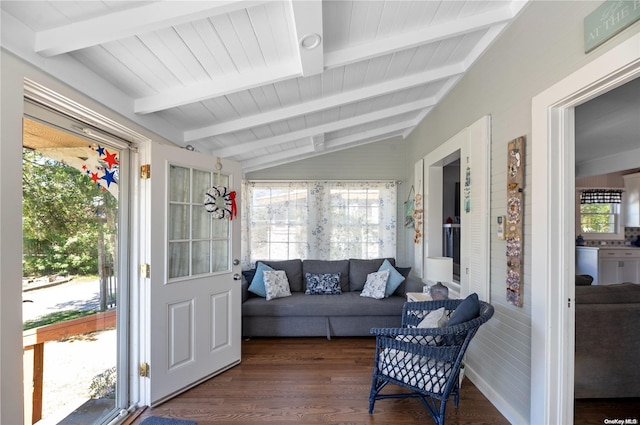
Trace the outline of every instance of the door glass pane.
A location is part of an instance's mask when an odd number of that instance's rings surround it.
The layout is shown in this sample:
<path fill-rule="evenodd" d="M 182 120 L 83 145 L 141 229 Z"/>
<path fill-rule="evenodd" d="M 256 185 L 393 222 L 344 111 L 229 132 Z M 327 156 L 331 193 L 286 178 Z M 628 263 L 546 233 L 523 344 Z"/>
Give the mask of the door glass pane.
<path fill-rule="evenodd" d="M 189 238 L 189 227 L 190 223 L 189 216 L 189 205 L 179 205 L 172 204 L 169 209 L 169 240 L 184 240 Z"/>
<path fill-rule="evenodd" d="M 197 170 L 193 170 L 193 180 L 192 195 L 192 199 L 194 203 L 203 203 L 204 201 L 206 191 L 212 186 L 211 177 L 212 179 L 212 173 L 207 171 Z"/>
<path fill-rule="evenodd" d="M 219 241 L 213 241 L 213 262 L 213 272 L 221 271 L 229 270 L 229 251 L 228 247 L 229 243 L 227 240 L 223 240 Z"/>
<path fill-rule="evenodd" d="M 207 239 L 211 237 L 211 227 L 212 219 L 210 215 L 203 206 L 195 206 L 192 210 L 193 232 L 192 239 Z"/>
<path fill-rule="evenodd" d="M 190 169 L 173 165 L 170 165 L 169 188 L 169 198 L 170 202 L 188 202 L 190 179 Z"/>
<path fill-rule="evenodd" d="M 229 221 L 225 219 L 225 220 L 212 220 L 213 226 L 213 237 L 218 239 L 223 238 L 227 239 L 229 236 Z"/>
<path fill-rule="evenodd" d="M 188 276 L 189 274 L 189 242 L 169 242 L 169 278 L 174 278 Z"/>
<path fill-rule="evenodd" d="M 200 241 L 193 243 L 192 266 L 192 274 L 196 275 L 199 274 L 210 273 L 210 261 L 211 257 L 210 248 L 210 241 Z"/>

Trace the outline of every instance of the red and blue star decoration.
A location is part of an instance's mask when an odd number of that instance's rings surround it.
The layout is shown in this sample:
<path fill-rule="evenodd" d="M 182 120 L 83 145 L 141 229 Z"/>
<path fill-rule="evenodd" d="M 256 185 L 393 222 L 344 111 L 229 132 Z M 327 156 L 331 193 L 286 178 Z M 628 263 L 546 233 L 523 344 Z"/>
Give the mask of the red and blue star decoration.
<path fill-rule="evenodd" d="M 111 184 L 118 184 L 119 172 L 119 161 L 117 157 L 117 152 L 109 152 L 109 150 L 99 145 L 97 147 L 89 146 L 89 148 L 98 154 L 98 160 L 101 165 L 97 166 L 95 172 L 89 169 L 89 167 L 85 163 L 82 167 L 86 174 L 90 176 L 91 180 L 104 192 L 109 188 Z"/>

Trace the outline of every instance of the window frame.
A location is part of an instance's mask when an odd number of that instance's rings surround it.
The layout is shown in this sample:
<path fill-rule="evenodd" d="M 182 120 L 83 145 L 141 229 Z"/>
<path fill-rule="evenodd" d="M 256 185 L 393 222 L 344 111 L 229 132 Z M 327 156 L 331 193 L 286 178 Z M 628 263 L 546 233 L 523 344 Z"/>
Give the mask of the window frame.
<path fill-rule="evenodd" d="M 619 212 L 614 213 L 615 219 L 615 232 L 611 233 L 596 233 L 592 232 L 586 233 L 582 233 L 581 220 L 582 215 L 580 206 L 581 204 L 580 200 L 582 191 L 594 188 L 581 187 L 576 189 L 575 200 L 575 231 L 576 237 L 581 234 L 584 240 L 590 240 L 594 241 L 601 240 L 624 240 L 625 236 L 625 210 L 624 206 L 625 200 L 625 193 L 622 194 L 622 203 L 613 205 L 619 205 Z M 609 189 L 617 189 L 615 188 L 606 188 Z"/>
<path fill-rule="evenodd" d="M 396 257 L 397 241 L 398 199 L 397 182 L 384 180 L 306 180 L 276 181 L 246 180 L 243 185 L 244 201 L 242 210 L 243 230 L 243 268 L 252 267 L 255 261 L 262 260 L 280 261 L 293 258 L 331 260 L 350 258 L 369 258 Z M 282 240 L 277 242 L 288 246 L 280 252 L 287 252 L 287 258 L 274 257 L 269 236 L 272 232 L 263 232 L 255 228 L 255 222 L 275 222 L 256 213 L 258 209 L 264 209 L 266 204 L 257 208 L 252 199 L 256 190 L 283 191 L 277 196 L 291 201 L 291 193 L 302 190 L 306 195 L 293 197 L 302 203 L 307 212 L 298 224 L 306 225 L 301 240 Z M 372 190 L 382 190 L 385 185 L 390 192 L 381 198 L 386 200 L 385 204 L 374 203 L 369 200 L 365 203 L 366 217 L 371 215 L 369 209 L 377 210 L 375 227 L 387 231 L 376 239 L 386 241 L 375 256 L 371 252 L 354 255 L 351 246 L 361 244 L 359 234 L 353 239 L 339 237 L 336 241 L 336 228 L 353 227 L 353 213 L 349 214 L 337 221 L 338 217 L 331 212 L 335 209 L 345 209 L 348 214 L 352 210 L 362 209 L 361 198 Z M 353 196 L 338 196 L 335 191 L 362 192 L 355 196 L 358 202 L 352 200 Z M 300 254 L 293 245 L 304 246 L 307 252 Z M 254 236 L 265 233 L 262 240 Z M 281 222 L 281 226 L 289 226 L 290 223 Z M 262 246 L 253 245 L 257 243 Z"/>

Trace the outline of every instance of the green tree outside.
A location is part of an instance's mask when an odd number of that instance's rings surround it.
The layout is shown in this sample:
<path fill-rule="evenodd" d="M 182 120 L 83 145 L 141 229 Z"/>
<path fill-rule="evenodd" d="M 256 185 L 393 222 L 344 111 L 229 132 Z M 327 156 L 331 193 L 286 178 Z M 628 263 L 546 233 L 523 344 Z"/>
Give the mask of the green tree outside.
<path fill-rule="evenodd" d="M 27 149 L 23 149 L 23 272 L 24 276 L 40 276 L 52 274 L 98 274 L 98 242 L 101 231 L 107 252 L 114 253 L 113 246 L 116 233 L 117 199 L 107 191 L 103 191 L 87 175 L 76 169 L 63 163 L 44 156 L 40 153 Z"/>

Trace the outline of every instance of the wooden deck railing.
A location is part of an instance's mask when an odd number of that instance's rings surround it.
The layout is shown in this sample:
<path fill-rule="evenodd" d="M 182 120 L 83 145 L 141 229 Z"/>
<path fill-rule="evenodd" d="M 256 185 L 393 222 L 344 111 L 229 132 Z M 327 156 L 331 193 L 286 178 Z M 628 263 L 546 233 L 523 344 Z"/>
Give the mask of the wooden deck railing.
<path fill-rule="evenodd" d="M 30 377 L 33 383 L 32 389 L 25 385 L 25 424 L 34 424 L 42 418 L 42 411 L 44 347 L 44 343 L 66 339 L 70 337 L 104 329 L 116 327 L 116 310 L 98 313 L 83 317 L 27 330 L 23 332 L 24 368 L 25 382 L 29 382 Z"/>

